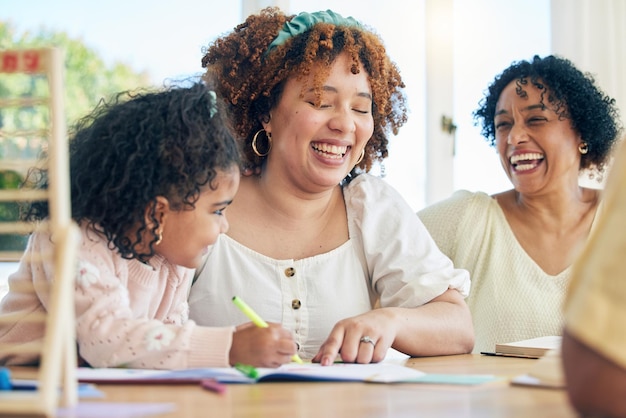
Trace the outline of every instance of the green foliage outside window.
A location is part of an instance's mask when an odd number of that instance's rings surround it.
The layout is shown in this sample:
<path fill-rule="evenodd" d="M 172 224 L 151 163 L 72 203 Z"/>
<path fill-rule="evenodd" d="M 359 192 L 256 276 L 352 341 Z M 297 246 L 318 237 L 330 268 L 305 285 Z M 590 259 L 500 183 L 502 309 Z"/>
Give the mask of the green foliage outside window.
<path fill-rule="evenodd" d="M 73 39 L 63 32 L 56 32 L 43 29 L 33 32 L 18 33 L 10 22 L 0 21 L 0 50 L 35 49 L 54 46 L 60 48 L 64 54 L 64 107 L 67 126 L 71 127 L 76 120 L 87 114 L 103 99 L 107 99 L 121 91 L 131 90 L 153 86 L 147 73 L 138 73 L 124 63 L 115 63 L 108 67 L 97 53 L 85 45 L 81 40 Z M 36 160 L 47 147 L 47 140 L 50 116 L 46 105 L 34 104 L 32 106 L 10 107 L 0 107 L 0 160 Z M 24 74 L 0 74 L 0 98 L 4 99 L 49 97 L 48 84 L 45 76 L 36 76 Z M 25 174 L 11 170 L 0 170 L 0 189 L 17 189 Z M 0 234 L 0 250 L 24 250 L 27 237 L 10 234 Z M 19 203 L 10 202 L 0 202 L 0 221 L 17 221 L 19 213 Z M 21 135 L 11 135 L 12 131 L 28 130 L 28 133 Z"/>
<path fill-rule="evenodd" d="M 153 86 L 147 73 L 137 73 L 130 67 L 122 63 L 116 63 L 107 67 L 99 55 L 84 44 L 81 40 L 73 39 L 63 32 L 55 32 L 44 29 L 34 32 L 17 33 L 11 23 L 0 21 L 0 50 L 19 49 L 30 49 L 53 46 L 61 48 L 64 52 L 65 68 L 64 82 L 65 88 L 65 95 L 64 99 L 66 118 L 69 127 L 74 121 L 91 111 L 101 99 L 110 97 L 117 92 Z M 33 77 L 24 77 L 24 81 L 7 83 L 0 80 L 0 97 L 14 97 L 18 94 L 35 94 L 43 88 L 47 88 L 46 83 L 29 80 Z"/>

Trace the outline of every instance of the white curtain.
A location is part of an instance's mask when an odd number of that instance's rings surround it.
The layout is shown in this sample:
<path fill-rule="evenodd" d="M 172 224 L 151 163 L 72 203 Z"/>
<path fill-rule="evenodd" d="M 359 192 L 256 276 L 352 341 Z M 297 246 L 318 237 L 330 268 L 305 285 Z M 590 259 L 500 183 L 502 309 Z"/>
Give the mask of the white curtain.
<path fill-rule="evenodd" d="M 620 111 L 622 121 L 626 123 L 626 0 L 551 0 L 552 46 L 553 53 L 569 58 L 582 70 L 587 71 L 593 74 L 599 86 L 610 96 L 615 98 Z"/>
<path fill-rule="evenodd" d="M 620 111 L 622 125 L 626 124 L 626 0 L 551 0 L 552 52 L 570 59 L 580 69 L 593 75 L 597 83 L 607 94 L 615 99 Z M 581 174 L 580 185 L 595 188 L 603 188 L 606 178 L 591 180 L 586 172 Z"/>

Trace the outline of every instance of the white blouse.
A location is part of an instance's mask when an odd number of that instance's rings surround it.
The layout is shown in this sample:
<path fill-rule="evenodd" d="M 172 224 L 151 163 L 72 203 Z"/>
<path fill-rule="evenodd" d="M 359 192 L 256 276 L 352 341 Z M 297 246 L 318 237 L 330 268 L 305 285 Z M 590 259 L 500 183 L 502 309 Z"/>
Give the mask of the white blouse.
<path fill-rule="evenodd" d="M 239 296 L 266 321 L 280 323 L 286 328 L 292 330 L 301 357 L 310 358 L 315 355 L 335 324 L 340 320 L 370 311 L 378 299 L 382 307 L 417 307 L 444 293 L 448 288 L 455 288 L 466 298 L 469 292 L 470 282 L 468 271 L 454 268 L 450 260 L 440 251 L 415 213 L 395 189 L 379 178 L 363 173 L 343 188 L 349 228 L 349 240 L 329 252 L 298 260 L 275 260 L 248 248 L 223 234 L 213 246 L 190 291 L 190 317 L 200 325 L 213 326 L 237 325 L 249 321 L 232 303 L 232 296 Z"/>

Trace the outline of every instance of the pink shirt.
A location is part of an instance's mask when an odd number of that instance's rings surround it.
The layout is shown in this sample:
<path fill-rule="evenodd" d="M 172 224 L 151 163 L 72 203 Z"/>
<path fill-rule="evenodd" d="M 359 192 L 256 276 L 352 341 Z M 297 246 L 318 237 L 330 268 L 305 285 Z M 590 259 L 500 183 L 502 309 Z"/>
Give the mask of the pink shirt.
<path fill-rule="evenodd" d="M 76 335 L 80 357 L 95 367 L 122 367 L 160 369 L 174 369 L 204 367 L 229 367 L 229 355 L 234 327 L 202 327 L 188 319 L 187 295 L 194 270 L 173 265 L 160 256 L 153 257 L 148 265 L 135 260 L 124 259 L 115 251 L 110 250 L 106 241 L 100 234 L 81 226 L 82 240 L 79 250 L 75 289 Z M 31 237 L 17 272 L 9 276 L 9 292 L 0 304 L 0 316 L 10 314 L 19 316 L 16 321 L 8 324 L 0 322 L 0 344 L 17 344 L 16 353 L 1 353 L 0 364 L 26 364 L 36 362 L 38 356 L 20 352 L 19 345 L 42 340 L 44 333 L 44 323 L 29 321 L 29 317 L 45 311 L 49 303 L 49 287 L 54 275 L 52 262 L 32 261 L 30 254 L 44 254 L 52 250 L 53 245 L 47 233 L 37 232 Z M 18 292 L 26 285 L 34 288 L 34 292 Z"/>

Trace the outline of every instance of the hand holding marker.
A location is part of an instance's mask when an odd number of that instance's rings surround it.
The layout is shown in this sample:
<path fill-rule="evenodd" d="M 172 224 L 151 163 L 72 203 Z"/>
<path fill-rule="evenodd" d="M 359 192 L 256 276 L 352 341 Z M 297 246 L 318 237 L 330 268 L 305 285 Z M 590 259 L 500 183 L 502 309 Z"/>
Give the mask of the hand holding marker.
<path fill-rule="evenodd" d="M 241 299 L 235 295 L 232 299 L 233 303 L 258 327 L 263 328 L 267 328 L 268 324 Z M 303 362 L 297 354 L 292 356 L 292 361 L 302 364 Z"/>

